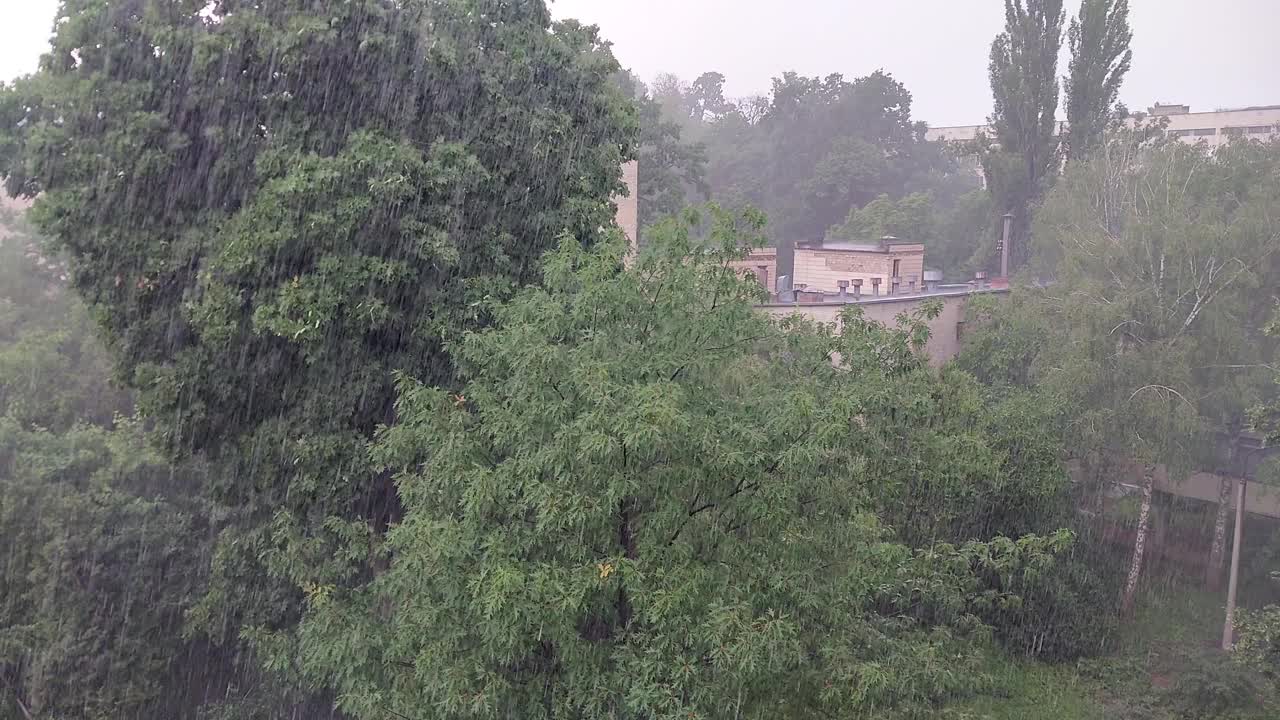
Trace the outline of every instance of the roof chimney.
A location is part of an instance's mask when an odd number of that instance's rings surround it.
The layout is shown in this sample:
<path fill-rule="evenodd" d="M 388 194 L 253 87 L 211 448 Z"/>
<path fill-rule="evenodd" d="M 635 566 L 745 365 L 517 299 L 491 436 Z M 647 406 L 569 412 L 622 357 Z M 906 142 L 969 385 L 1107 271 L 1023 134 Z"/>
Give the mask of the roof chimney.
<path fill-rule="evenodd" d="M 873 297 L 878 297 L 880 293 L 879 291 L 881 280 L 881 278 L 877 277 L 872 277 L 871 281 L 873 293 Z"/>
<path fill-rule="evenodd" d="M 943 278 L 943 274 L 939 271 L 933 270 L 925 270 L 923 275 L 926 292 L 936 292 Z"/>
<path fill-rule="evenodd" d="M 852 284 L 854 292 L 854 300 L 861 300 L 861 294 L 863 282 L 862 278 L 856 278 L 852 280 Z"/>
<path fill-rule="evenodd" d="M 839 296 L 842 301 L 846 299 L 848 295 L 848 288 L 850 284 L 849 280 L 838 280 L 837 283 L 839 290 Z"/>

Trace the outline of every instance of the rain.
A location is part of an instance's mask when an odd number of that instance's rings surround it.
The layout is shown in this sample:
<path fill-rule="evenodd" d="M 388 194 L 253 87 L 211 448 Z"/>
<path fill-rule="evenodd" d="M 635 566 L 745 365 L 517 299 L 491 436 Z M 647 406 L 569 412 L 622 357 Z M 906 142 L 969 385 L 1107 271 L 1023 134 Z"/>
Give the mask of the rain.
<path fill-rule="evenodd" d="M 1278 11 L 1268 0 L 1245 0 L 1221 23 L 1150 0 L 1006 0 L 981 8 L 904 3 L 516 0 L 37 0 L 0 9 L 0 619 L 0 720 L 354 720 L 1263 719 L 1280 717 L 1280 139 L 1280 106 L 1267 81 Z"/>

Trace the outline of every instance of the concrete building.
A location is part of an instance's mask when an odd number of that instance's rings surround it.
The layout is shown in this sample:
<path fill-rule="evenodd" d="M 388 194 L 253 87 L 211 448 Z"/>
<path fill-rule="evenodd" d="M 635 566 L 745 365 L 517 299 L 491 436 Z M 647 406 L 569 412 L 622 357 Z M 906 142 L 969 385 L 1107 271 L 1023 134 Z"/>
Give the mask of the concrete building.
<path fill-rule="evenodd" d="M 842 280 L 847 288 L 854 282 L 860 282 L 867 295 L 887 295 L 924 287 L 924 246 L 920 243 L 886 236 L 877 244 L 859 244 L 839 242 L 828 242 L 818 245 L 800 245 L 794 250 L 792 287 L 828 293 L 840 292 Z"/>
<path fill-rule="evenodd" d="M 1280 136 L 1280 105 L 1260 106 L 1235 109 L 1225 109 L 1208 112 L 1192 112 L 1188 105 L 1156 103 L 1142 119 L 1129 119 L 1130 127 L 1140 120 L 1163 119 L 1167 121 L 1166 134 L 1192 144 L 1203 141 L 1212 148 L 1235 136 L 1264 140 Z M 928 128 L 925 139 L 961 142 L 973 140 L 979 132 L 992 133 L 988 125 L 969 125 Z M 1059 121 L 1056 130 L 1060 135 L 1065 129 L 1067 123 Z"/>
<path fill-rule="evenodd" d="M 810 288 L 780 291 L 759 309 L 776 318 L 799 314 L 815 322 L 838 324 L 843 310 L 856 304 L 867 318 L 892 327 L 899 315 L 916 311 L 927 301 L 934 300 L 942 303 L 942 312 L 929 323 L 930 337 L 925 350 L 932 364 L 939 366 L 954 357 L 959 350 L 964 337 L 966 311 L 970 297 L 979 294 L 1004 294 L 1010 292 L 1007 284 L 989 284 L 982 276 L 968 283 L 945 285 L 938 284 L 934 281 L 940 274 L 929 273 L 929 283 L 913 290 L 901 289 L 893 294 L 873 294 L 873 289 L 844 279 L 836 292 L 826 292 Z"/>
<path fill-rule="evenodd" d="M 625 233 L 632 249 L 632 254 L 636 253 L 638 240 L 638 161 L 633 160 L 624 164 L 622 168 L 622 179 L 627 189 L 627 195 L 614 197 L 616 223 Z"/>
<path fill-rule="evenodd" d="M 772 296 L 778 292 L 777 281 L 777 248 L 773 247 L 754 248 L 745 259 L 730 264 L 742 275 L 754 277 Z"/>

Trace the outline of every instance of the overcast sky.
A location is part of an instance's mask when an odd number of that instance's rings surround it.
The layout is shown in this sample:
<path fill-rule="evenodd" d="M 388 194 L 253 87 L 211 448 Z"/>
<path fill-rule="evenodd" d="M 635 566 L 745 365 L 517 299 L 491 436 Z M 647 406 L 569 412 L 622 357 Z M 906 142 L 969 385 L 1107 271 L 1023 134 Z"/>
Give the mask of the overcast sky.
<path fill-rule="evenodd" d="M 986 69 L 989 44 L 1004 20 L 1000 0 L 553 0 L 556 17 L 574 17 L 599 25 L 621 62 L 647 81 L 662 72 L 672 72 L 689 81 L 708 69 L 726 74 L 728 94 L 738 96 L 767 92 L 771 78 L 788 69 L 815 76 L 838 72 L 852 78 L 882 67 L 903 82 L 914 95 L 914 117 L 936 125 L 981 123 L 991 106 Z M 1131 0 L 1131 23 L 1135 32 L 1134 65 L 1120 97 L 1131 108 L 1145 108 L 1157 101 L 1187 103 L 1197 110 L 1280 103 L 1280 0 Z M 0 79 L 32 71 L 49 35 L 57 0 L 0 0 Z M 1069 12 L 1075 12 L 1080 0 L 1066 0 Z"/>

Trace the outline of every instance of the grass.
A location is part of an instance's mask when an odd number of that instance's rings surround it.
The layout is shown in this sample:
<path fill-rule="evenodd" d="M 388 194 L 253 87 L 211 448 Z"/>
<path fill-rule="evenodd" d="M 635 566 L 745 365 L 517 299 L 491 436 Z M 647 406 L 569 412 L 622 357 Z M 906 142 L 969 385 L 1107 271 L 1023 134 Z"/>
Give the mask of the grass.
<path fill-rule="evenodd" d="M 941 715 L 949 720 L 1177 720 L 1184 718 L 1231 718 L 1235 720 L 1273 720 L 1280 717 L 1280 704 L 1256 692 L 1256 704 L 1248 709 L 1209 710 L 1215 700 L 1250 696 L 1235 685 L 1244 675 L 1217 651 L 1222 625 L 1222 598 L 1195 588 L 1172 586 L 1148 594 L 1134 620 L 1125 626 L 1111 654 L 1070 664 L 1052 665 L 1001 656 L 991 658 L 991 672 L 999 681 L 999 691 L 948 705 Z M 1208 706 L 1188 704 L 1190 697 Z"/>
<path fill-rule="evenodd" d="M 944 716 L 950 720 L 997 720 L 1031 718 L 1043 720 L 1101 720 L 1107 716 L 1093 696 L 1092 691 L 1071 666 L 1057 666 L 1001 658 L 993 658 L 993 673 L 1002 684 L 999 696 L 979 696 L 961 704 L 948 707 Z"/>

